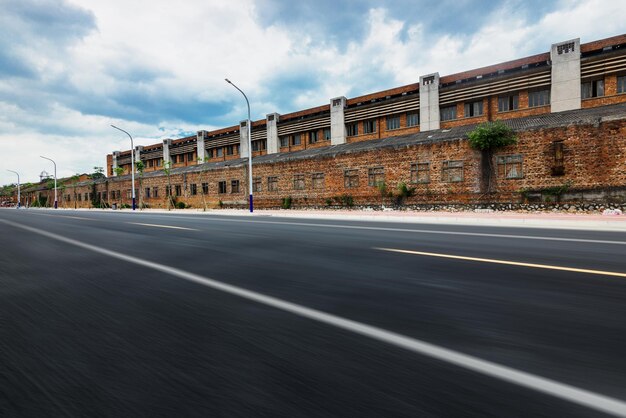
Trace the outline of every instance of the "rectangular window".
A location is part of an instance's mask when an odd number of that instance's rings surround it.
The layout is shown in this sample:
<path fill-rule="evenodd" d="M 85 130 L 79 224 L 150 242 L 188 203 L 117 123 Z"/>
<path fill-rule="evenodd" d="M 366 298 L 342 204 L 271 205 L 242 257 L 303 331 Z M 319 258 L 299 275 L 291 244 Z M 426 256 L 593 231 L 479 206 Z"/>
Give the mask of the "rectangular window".
<path fill-rule="evenodd" d="M 537 91 L 532 91 L 528 93 L 529 107 L 534 107 L 548 105 L 550 104 L 550 90 L 541 90 Z"/>
<path fill-rule="evenodd" d="M 288 147 L 289 143 L 289 136 L 281 136 L 279 139 L 280 143 L 280 147 L 283 148 L 284 148 Z"/>
<path fill-rule="evenodd" d="M 553 143 L 554 159 L 554 163 L 552 169 L 552 176 L 560 176 L 565 174 L 564 159 L 564 141 L 554 141 Z"/>
<path fill-rule="evenodd" d="M 205 182 L 206 183 L 202 183 L 202 193 L 205 195 L 207 195 L 209 190 L 209 184 Z"/>
<path fill-rule="evenodd" d="M 81 201 L 81 195 L 79 192 L 77 195 L 77 201 Z"/>
<path fill-rule="evenodd" d="M 171 196 L 171 187 L 168 185 L 166 185 L 166 196 Z"/>
<path fill-rule="evenodd" d="M 158 187 L 153 187 L 152 194 L 154 198 L 157 198 L 158 196 Z"/>
<path fill-rule="evenodd" d="M 188 162 L 192 162 L 196 160 L 196 153 L 194 152 L 188 152 L 187 155 L 187 160 Z"/>
<path fill-rule="evenodd" d="M 84 200 L 87 201 L 89 200 L 89 195 L 90 194 L 86 193 L 84 195 Z"/>
<path fill-rule="evenodd" d="M 144 194 L 145 198 L 150 198 L 151 190 L 149 187 L 146 187 L 144 191 Z"/>
<path fill-rule="evenodd" d="M 521 179 L 523 176 L 522 165 L 523 159 L 522 155 L 506 155 L 502 156 L 497 156 L 497 175 L 499 178 L 512 179 Z"/>
<path fill-rule="evenodd" d="M 618 94 L 622 93 L 626 93 L 626 76 L 618 76 L 617 79 L 617 92 Z"/>
<path fill-rule="evenodd" d="M 234 179 L 232 180 L 231 181 L 231 193 L 239 193 L 240 191 L 240 180 L 236 180 Z"/>
<path fill-rule="evenodd" d="M 358 135 L 358 122 L 353 122 L 355 123 L 350 123 L 346 125 L 346 132 L 347 136 L 354 136 Z"/>
<path fill-rule="evenodd" d="M 469 103 L 465 103 L 464 108 L 465 109 L 464 116 L 465 118 L 472 117 L 481 116 L 483 113 L 483 100 Z"/>
<path fill-rule="evenodd" d="M 252 151 L 260 151 L 260 141 L 256 140 L 258 141 L 252 141 Z"/>
<path fill-rule="evenodd" d="M 177 196 L 181 196 L 182 194 L 182 189 L 181 185 L 175 185 L 175 195 Z"/>
<path fill-rule="evenodd" d="M 253 192 L 261 192 L 262 190 L 262 181 L 261 177 L 256 177 L 254 178 L 253 179 Z"/>
<path fill-rule="evenodd" d="M 205 151 L 205 155 L 206 159 L 210 159 L 209 160 L 213 157 L 213 149 L 206 149 Z"/>
<path fill-rule="evenodd" d="M 375 133 L 376 131 L 376 120 L 374 119 L 372 120 L 364 121 L 363 124 L 363 133 L 366 134 Z"/>
<path fill-rule="evenodd" d="M 411 183 L 430 183 L 430 162 L 417 162 L 411 164 L 410 173 L 410 179 Z"/>
<path fill-rule="evenodd" d="M 380 184 L 384 184 L 385 180 L 384 172 L 384 168 L 382 167 L 374 167 L 368 169 L 368 185 L 371 186 L 377 186 Z"/>
<path fill-rule="evenodd" d="M 514 95 L 502 96 L 498 96 L 498 112 L 505 112 L 515 110 L 517 110 L 519 106 L 519 94 L 512 94 Z"/>
<path fill-rule="evenodd" d="M 157 167 L 161 167 L 163 164 L 163 160 L 161 159 L 157 159 L 156 161 L 156 165 Z"/>
<path fill-rule="evenodd" d="M 344 171 L 344 187 L 347 188 L 355 188 L 359 186 L 359 181 L 358 170 L 354 169 L 349 169 Z"/>
<path fill-rule="evenodd" d="M 311 131 L 309 134 L 309 143 L 312 144 L 317 143 L 318 141 L 318 131 Z"/>
<path fill-rule="evenodd" d="M 386 119 L 386 130 L 390 130 L 399 129 L 400 127 L 400 117 L 396 115 L 392 116 L 387 116 Z"/>
<path fill-rule="evenodd" d="M 226 148 L 226 155 L 234 155 L 234 145 L 227 145 Z"/>
<path fill-rule="evenodd" d="M 456 105 L 451 106 L 445 107 L 440 109 L 440 115 L 441 121 L 453 120 L 456 119 Z"/>
<path fill-rule="evenodd" d="M 324 128 L 323 135 L 324 133 L 324 140 L 328 141 L 329 140 L 331 139 L 331 132 L 330 128 Z"/>
<path fill-rule="evenodd" d="M 603 78 L 598 80 L 588 81 L 581 84 L 581 98 L 583 99 L 596 97 L 600 97 L 604 96 L 604 82 Z"/>
<path fill-rule="evenodd" d="M 419 112 L 411 112 L 406 114 L 406 121 L 407 127 L 418 126 L 419 124 Z"/>
<path fill-rule="evenodd" d="M 294 190 L 304 190 L 305 188 L 305 179 L 304 174 L 296 174 L 295 176 L 294 174 L 293 186 Z"/>
<path fill-rule="evenodd" d="M 325 177 L 324 173 L 316 173 L 312 174 L 312 188 L 315 189 L 324 189 L 325 183 Z"/>
<path fill-rule="evenodd" d="M 268 191 L 278 191 L 278 177 L 276 176 L 272 176 L 268 177 Z"/>
<path fill-rule="evenodd" d="M 195 184 L 190 184 L 190 194 L 193 195 L 197 195 L 197 185 Z"/>
<path fill-rule="evenodd" d="M 463 161 L 444 161 L 442 167 L 442 182 L 463 182 Z"/>
<path fill-rule="evenodd" d="M 227 191 L 227 182 L 225 181 L 219 181 L 218 184 L 218 193 L 221 194 L 225 194 Z"/>
<path fill-rule="evenodd" d="M 147 160 L 147 164 L 146 164 L 148 168 L 152 168 L 154 164 L 154 160 Z"/>
<path fill-rule="evenodd" d="M 221 146 L 220 148 L 216 148 L 215 151 L 216 157 L 223 157 L 223 149 Z"/>
<path fill-rule="evenodd" d="M 102 192 L 102 200 L 107 200 L 107 192 L 105 191 L 106 192 Z"/>
<path fill-rule="evenodd" d="M 292 137 L 292 145 L 300 145 L 301 143 L 301 134 L 294 134 Z"/>

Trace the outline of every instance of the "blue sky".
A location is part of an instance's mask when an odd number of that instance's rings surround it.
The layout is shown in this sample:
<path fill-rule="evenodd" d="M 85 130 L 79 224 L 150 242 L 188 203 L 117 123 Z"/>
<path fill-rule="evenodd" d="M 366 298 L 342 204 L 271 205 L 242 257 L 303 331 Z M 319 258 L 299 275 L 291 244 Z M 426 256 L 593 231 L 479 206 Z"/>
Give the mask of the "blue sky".
<path fill-rule="evenodd" d="M 24 181 L 35 181 L 42 170 L 52 171 L 51 164 L 38 155 L 56 159 L 60 176 L 93 171 L 93 166 L 104 166 L 106 153 L 129 148 L 129 140 L 108 126 L 112 123 L 129 130 L 136 139 L 135 144 L 149 144 L 206 129 L 235 125 L 246 116 L 245 102 L 237 91 L 223 81 L 227 76 L 248 94 L 255 120 L 273 112 L 285 113 L 328 103 L 330 98 L 342 95 L 352 97 L 418 81 L 419 76 L 436 71 L 443 75 L 547 51 L 552 43 L 577 37 L 586 42 L 626 32 L 619 1 L 582 0 L 544 1 L 467 1 L 363 1 L 205 0 L 174 2 L 167 0 L 0 0 L 0 155 L 0 184 L 14 182 L 14 176 L 5 169 L 19 170 Z"/>

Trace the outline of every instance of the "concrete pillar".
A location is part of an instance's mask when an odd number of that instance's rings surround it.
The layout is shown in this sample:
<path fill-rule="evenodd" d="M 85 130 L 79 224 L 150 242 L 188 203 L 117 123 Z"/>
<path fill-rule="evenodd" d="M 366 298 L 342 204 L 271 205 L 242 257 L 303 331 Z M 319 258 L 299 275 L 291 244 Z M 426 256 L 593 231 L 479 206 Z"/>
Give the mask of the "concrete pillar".
<path fill-rule="evenodd" d="M 140 162 L 141 160 L 141 152 L 143 151 L 144 147 L 142 146 L 136 146 L 135 148 L 134 155 L 135 163 Z"/>
<path fill-rule="evenodd" d="M 280 115 L 277 113 L 274 113 L 266 115 L 266 123 L 267 145 L 267 154 L 273 154 L 279 152 L 279 142 L 277 124 L 279 121 Z"/>
<path fill-rule="evenodd" d="M 345 144 L 346 142 L 345 113 L 344 112 L 346 105 L 346 98 L 342 96 L 331 99 L 330 103 L 331 135 L 331 145 Z"/>
<path fill-rule="evenodd" d="M 171 168 L 171 164 L 170 147 L 172 143 L 172 139 L 167 139 L 163 140 L 163 167 L 166 168 L 169 162 L 169 168 Z"/>
<path fill-rule="evenodd" d="M 240 140 L 239 153 L 241 158 L 246 158 L 249 156 L 248 143 L 248 135 L 247 120 L 245 120 L 240 122 L 239 126 L 240 136 Z"/>
<path fill-rule="evenodd" d="M 551 112 L 558 112 L 568 110 L 581 109 L 581 71 L 580 48 L 580 38 L 571 40 L 552 45 L 550 54 L 551 64 Z"/>
<path fill-rule="evenodd" d="M 420 77 L 419 93 L 420 97 L 420 131 L 426 131 L 435 130 L 440 128 L 439 90 L 439 73 L 425 75 Z"/>
<path fill-rule="evenodd" d="M 205 144 L 205 139 L 207 135 L 207 131 L 203 130 L 197 132 L 197 164 L 201 164 L 205 162 L 206 155 Z"/>
<path fill-rule="evenodd" d="M 117 176 L 116 170 L 118 167 L 118 158 L 120 154 L 120 151 L 113 151 L 112 156 L 112 162 L 113 176 Z"/>

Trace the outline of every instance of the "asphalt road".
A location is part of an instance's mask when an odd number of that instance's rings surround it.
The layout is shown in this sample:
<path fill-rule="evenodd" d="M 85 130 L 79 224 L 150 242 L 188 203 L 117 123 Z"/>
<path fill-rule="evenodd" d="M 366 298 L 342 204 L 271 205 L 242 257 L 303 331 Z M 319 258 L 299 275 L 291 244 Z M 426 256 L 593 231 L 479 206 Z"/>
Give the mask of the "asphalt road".
<path fill-rule="evenodd" d="M 611 232 L 330 221 L 265 217 L 237 217 L 168 214 L 0 209 L 0 417 L 76 416 L 113 417 L 457 417 L 586 417 L 626 415 L 626 232 Z"/>

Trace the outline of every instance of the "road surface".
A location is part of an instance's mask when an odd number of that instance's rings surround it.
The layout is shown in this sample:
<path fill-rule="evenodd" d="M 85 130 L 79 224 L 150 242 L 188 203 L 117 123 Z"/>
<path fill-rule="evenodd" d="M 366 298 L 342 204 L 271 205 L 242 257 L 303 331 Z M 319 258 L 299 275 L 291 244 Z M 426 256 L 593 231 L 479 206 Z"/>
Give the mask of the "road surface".
<path fill-rule="evenodd" d="M 266 216 L 207 216 L 174 214 L 0 209 L 0 416 L 210 417 L 536 417 L 626 416 L 626 232 L 613 232 L 406 224 L 281 218 Z"/>

